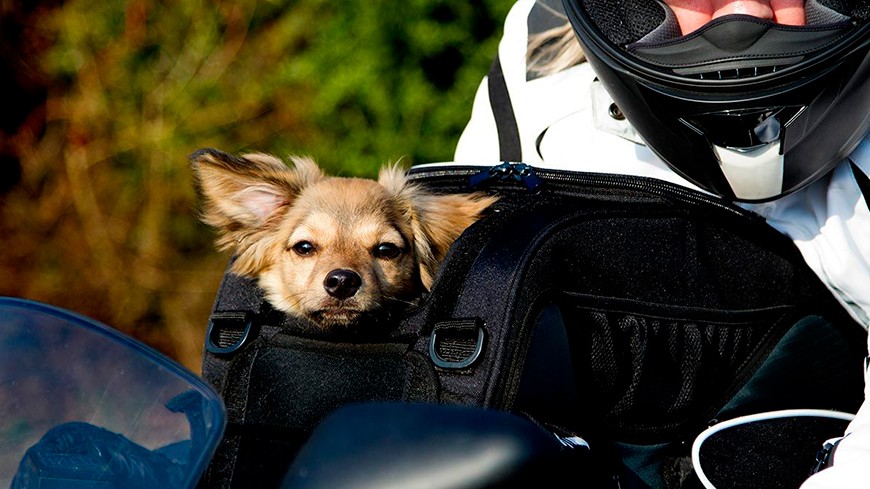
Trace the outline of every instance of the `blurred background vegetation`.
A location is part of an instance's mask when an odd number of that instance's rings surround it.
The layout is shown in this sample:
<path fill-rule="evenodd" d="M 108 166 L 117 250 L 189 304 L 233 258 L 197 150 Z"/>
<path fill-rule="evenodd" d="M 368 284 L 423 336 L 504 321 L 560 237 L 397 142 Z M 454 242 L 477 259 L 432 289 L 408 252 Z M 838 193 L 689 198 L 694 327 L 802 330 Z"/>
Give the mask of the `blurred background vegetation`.
<path fill-rule="evenodd" d="M 148 343 L 198 372 L 204 329 L 228 255 L 214 252 L 212 231 L 200 223 L 186 155 L 205 146 L 230 152 L 267 151 L 283 157 L 290 153 L 313 154 L 330 173 L 373 177 L 381 163 L 402 159 L 405 165 L 448 160 L 470 112 L 473 96 L 492 59 L 510 1 L 423 0 L 348 2 L 321 0 L 276 1 L 44 0 L 1 0 L 0 5 L 0 267 L 0 295 L 29 298 L 68 308 L 113 326 Z"/>

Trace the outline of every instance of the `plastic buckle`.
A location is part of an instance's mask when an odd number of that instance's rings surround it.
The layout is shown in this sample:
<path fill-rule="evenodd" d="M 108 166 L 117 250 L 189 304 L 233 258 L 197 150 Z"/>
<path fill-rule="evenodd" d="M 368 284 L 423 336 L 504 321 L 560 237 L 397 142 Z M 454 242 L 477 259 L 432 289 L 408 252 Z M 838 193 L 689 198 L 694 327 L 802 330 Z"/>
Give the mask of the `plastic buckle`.
<path fill-rule="evenodd" d="M 210 317 L 206 335 L 205 347 L 207 351 L 216 355 L 227 355 L 239 350 L 246 342 L 251 335 L 253 321 L 249 312 L 245 311 L 237 312 L 232 311 L 215 313 Z"/>
<path fill-rule="evenodd" d="M 485 338 L 485 332 L 481 318 L 471 318 L 469 319 L 460 319 L 436 323 L 431 334 L 429 342 L 429 355 L 434 364 L 438 367 L 446 369 L 460 369 L 469 367 L 479 358 L 483 350 Z"/>
<path fill-rule="evenodd" d="M 818 452 L 816 453 L 814 466 L 810 472 L 811 475 L 819 472 L 829 467 L 832 463 L 833 453 L 842 438 L 835 440 L 828 440 Z"/>

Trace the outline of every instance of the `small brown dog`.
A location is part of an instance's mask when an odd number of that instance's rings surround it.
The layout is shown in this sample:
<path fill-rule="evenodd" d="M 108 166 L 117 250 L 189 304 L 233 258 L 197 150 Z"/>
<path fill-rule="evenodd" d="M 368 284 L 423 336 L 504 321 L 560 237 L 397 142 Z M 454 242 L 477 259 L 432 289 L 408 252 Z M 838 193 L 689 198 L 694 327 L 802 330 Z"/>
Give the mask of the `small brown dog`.
<path fill-rule="evenodd" d="M 428 192 L 409 182 L 402 171 L 394 166 L 381 168 L 378 180 L 325 176 L 310 158 L 292 157 L 292 168 L 273 156 L 262 154 L 235 156 L 211 149 L 202 149 L 190 156 L 203 209 L 202 221 L 218 229 L 218 249 L 232 250 L 237 257 L 231 269 L 234 273 L 257 280 L 267 299 L 277 310 L 307 318 L 324 328 L 347 326 L 388 313 L 395 306 L 411 303 L 430 287 L 436 271 L 451 243 L 497 199 L 482 193 L 441 195 Z"/>

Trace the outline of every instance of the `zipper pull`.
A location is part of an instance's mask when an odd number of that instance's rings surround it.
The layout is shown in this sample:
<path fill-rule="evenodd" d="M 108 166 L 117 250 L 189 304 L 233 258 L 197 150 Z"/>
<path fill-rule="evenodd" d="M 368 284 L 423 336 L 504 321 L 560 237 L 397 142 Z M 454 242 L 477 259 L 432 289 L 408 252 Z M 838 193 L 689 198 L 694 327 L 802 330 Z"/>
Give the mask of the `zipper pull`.
<path fill-rule="evenodd" d="M 524 163 L 503 162 L 503 163 L 480 172 L 471 176 L 469 182 L 471 187 L 495 180 L 503 182 L 508 182 L 512 181 L 522 183 L 528 191 L 533 192 L 544 182 L 536 174 L 533 167 Z"/>

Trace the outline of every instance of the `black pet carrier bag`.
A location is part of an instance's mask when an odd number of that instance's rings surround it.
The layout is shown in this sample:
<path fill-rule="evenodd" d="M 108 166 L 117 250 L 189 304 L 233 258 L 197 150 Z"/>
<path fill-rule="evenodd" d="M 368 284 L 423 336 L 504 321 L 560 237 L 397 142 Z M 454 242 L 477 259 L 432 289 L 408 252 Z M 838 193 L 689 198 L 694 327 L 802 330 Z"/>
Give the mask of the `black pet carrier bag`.
<path fill-rule="evenodd" d="M 350 403 L 387 401 L 460 404 L 523 413 L 543 424 L 583 437 L 605 459 L 616 460 L 623 487 L 684 487 L 693 477 L 688 460 L 693 439 L 712 423 L 759 412 L 801 408 L 855 412 L 862 399 L 865 334 L 805 265 L 793 243 L 742 209 L 688 190 L 642 178 L 539 171 L 532 178 L 530 168 L 507 164 L 481 174 L 479 168 L 437 168 L 412 172 L 418 183 L 448 192 L 465 191 L 471 178 L 503 196 L 487 217 L 470 227 L 451 249 L 430 293 L 391 329 L 374 336 L 332 337 L 269 308 L 253 282 L 226 273 L 209 324 L 203 374 L 223 394 L 230 426 L 204 481 L 207 487 L 278 486 L 310 432 L 331 412 Z"/>
<path fill-rule="evenodd" d="M 253 283 L 227 272 L 219 289 L 208 328 L 202 374 L 221 392 L 228 411 L 228 431 L 203 480 L 202 487 L 330 487 L 312 483 L 319 457 L 335 457 L 320 464 L 333 476 L 353 474 L 359 488 L 364 478 L 380 473 L 377 466 L 355 467 L 366 450 L 342 445 L 341 439 L 312 459 L 309 452 L 301 469 L 297 457 L 313 431 L 330 415 L 352 405 L 390 405 L 389 417 L 402 412 L 401 406 L 471 406 L 523 416 L 564 439 L 588 443 L 584 464 L 560 474 L 579 487 L 704 487 L 691 461 L 694 439 L 712 425 L 754 414 L 799 409 L 854 413 L 862 401 L 866 335 L 806 265 L 793 243 L 750 213 L 734 205 L 685 188 L 646 178 L 537 169 L 514 162 L 490 167 L 431 166 L 411 168 L 413 180 L 438 192 L 492 191 L 502 197 L 485 217 L 470 227 L 452 246 L 431 290 L 389 328 L 369 335 L 330 336 L 271 309 Z M 797 422 L 787 425 L 802 437 L 781 436 L 781 452 L 772 458 L 752 448 L 771 438 L 741 435 L 731 448 L 715 444 L 716 467 L 739 464 L 742 486 L 731 480 L 726 487 L 795 487 L 808 476 L 824 439 L 841 434 L 845 422 L 808 427 Z M 406 432 L 446 427 L 451 423 L 434 419 L 407 423 Z M 509 126 L 503 135 L 505 161 L 520 161 L 511 151 Z"/>

